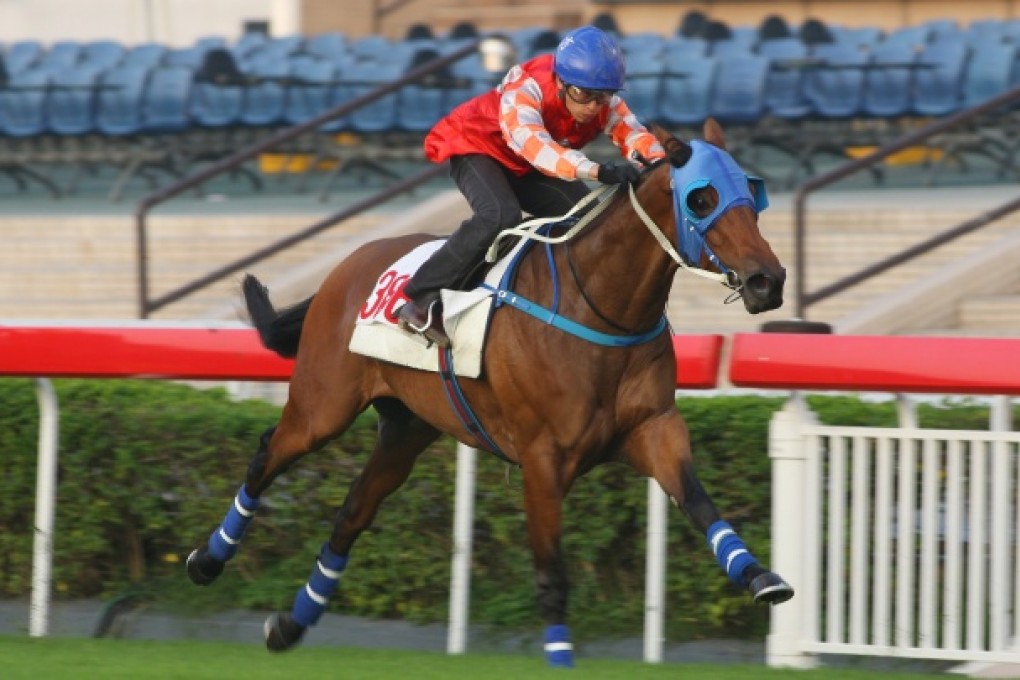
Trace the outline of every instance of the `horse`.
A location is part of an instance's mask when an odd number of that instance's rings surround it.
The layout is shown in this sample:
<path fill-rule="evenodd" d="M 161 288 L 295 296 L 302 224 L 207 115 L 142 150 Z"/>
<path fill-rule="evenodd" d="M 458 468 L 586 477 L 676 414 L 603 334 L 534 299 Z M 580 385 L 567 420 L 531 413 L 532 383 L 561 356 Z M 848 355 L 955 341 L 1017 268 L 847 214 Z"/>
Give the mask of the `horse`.
<path fill-rule="evenodd" d="M 375 283 L 393 262 L 435 235 L 408 235 L 368 242 L 338 264 L 311 298 L 278 311 L 264 286 L 249 273 L 241 286 L 247 310 L 265 348 L 296 360 L 279 423 L 265 431 L 242 484 L 220 526 L 187 558 L 187 573 L 194 584 L 209 585 L 221 574 L 273 480 L 303 456 L 341 435 L 368 406 L 378 411 L 378 437 L 361 473 L 354 479 L 305 587 L 298 591 L 291 611 L 272 614 L 263 627 L 267 648 L 276 653 L 293 647 L 319 619 L 346 568 L 351 547 L 372 522 L 383 500 L 406 481 L 419 454 L 443 432 L 470 446 L 496 453 L 521 469 L 526 528 L 533 557 L 538 610 L 543 620 L 546 661 L 551 667 L 575 665 L 568 624 L 568 583 L 561 543 L 562 504 L 576 478 L 600 464 L 620 460 L 656 482 L 704 536 L 726 575 L 757 602 L 777 604 L 792 598 L 794 588 L 759 563 L 730 524 L 724 520 L 694 472 L 688 429 L 675 403 L 675 356 L 664 312 L 674 276 L 681 267 L 721 281 L 752 315 L 781 307 L 785 270 L 758 228 L 758 214 L 768 204 L 762 180 L 748 176 L 727 153 L 722 128 L 710 118 L 703 126 L 704 140 L 683 141 L 659 127 L 652 127 L 668 157 L 645 167 L 638 181 L 603 199 L 599 213 L 567 241 L 525 250 L 516 268 L 510 297 L 530 300 L 533 307 L 556 305 L 556 313 L 535 318 L 506 303 L 493 311 L 478 378 L 463 379 L 458 388 L 474 419 L 465 419 L 442 394 L 442 381 L 436 374 L 352 353 L 348 348 L 360 309 L 372 297 Z"/>

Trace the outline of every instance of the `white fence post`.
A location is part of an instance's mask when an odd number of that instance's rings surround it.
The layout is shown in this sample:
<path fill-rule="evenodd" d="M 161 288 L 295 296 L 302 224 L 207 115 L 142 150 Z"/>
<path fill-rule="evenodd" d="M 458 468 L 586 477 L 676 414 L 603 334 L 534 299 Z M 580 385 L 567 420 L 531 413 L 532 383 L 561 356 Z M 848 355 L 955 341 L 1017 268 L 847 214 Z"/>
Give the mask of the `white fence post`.
<path fill-rule="evenodd" d="M 59 414 L 56 394 L 50 379 L 36 378 L 36 391 L 40 414 L 40 422 L 38 444 L 36 496 L 34 527 L 32 585 L 30 605 L 30 637 L 45 637 L 48 632 L 51 575 L 59 435 Z"/>
<path fill-rule="evenodd" d="M 451 573 L 450 605 L 447 650 L 448 654 L 463 654 L 466 650 L 469 619 L 470 589 L 470 573 L 473 544 L 473 522 L 477 450 L 462 444 L 458 444 L 455 494 L 454 539 Z"/>
<path fill-rule="evenodd" d="M 651 477 L 648 481 L 647 500 L 647 512 L 648 516 L 647 541 L 644 645 L 643 660 L 649 663 L 660 663 L 663 659 L 665 609 L 665 588 L 668 506 L 667 497 L 657 482 Z"/>
<path fill-rule="evenodd" d="M 793 600 L 771 609 L 770 630 L 766 643 L 766 662 L 771 666 L 810 668 L 817 666 L 817 658 L 801 651 L 798 643 L 804 627 L 804 561 L 813 557 L 805 555 L 804 537 L 806 522 L 806 456 L 800 430 L 802 424 L 813 423 L 815 419 L 799 393 L 794 393 L 782 409 L 773 415 L 769 431 L 769 453 L 772 463 L 772 569 L 790 583 L 797 593 Z"/>

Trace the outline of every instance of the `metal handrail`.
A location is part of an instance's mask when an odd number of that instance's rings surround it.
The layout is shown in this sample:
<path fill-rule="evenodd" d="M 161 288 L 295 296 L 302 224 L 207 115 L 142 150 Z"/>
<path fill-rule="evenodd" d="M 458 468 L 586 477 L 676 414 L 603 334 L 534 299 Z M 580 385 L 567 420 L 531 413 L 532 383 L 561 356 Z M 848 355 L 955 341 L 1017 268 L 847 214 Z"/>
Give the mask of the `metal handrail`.
<path fill-rule="evenodd" d="M 808 194 L 873 165 L 891 155 L 975 118 L 1020 100 L 1020 86 L 992 98 L 981 104 L 928 124 L 881 147 L 867 155 L 841 165 L 829 171 L 808 179 L 797 187 L 794 198 L 795 264 L 797 275 L 795 317 L 800 320 L 806 319 L 805 308 L 904 262 L 926 253 L 943 244 L 980 228 L 995 220 L 1020 208 L 1020 199 L 1012 201 L 902 251 L 881 260 L 810 293 L 806 292 L 806 246 L 805 205 Z"/>
<path fill-rule="evenodd" d="M 443 69 L 456 62 L 478 51 L 484 41 L 494 36 L 488 36 L 465 45 L 458 49 L 411 69 L 400 79 L 386 84 L 306 121 L 273 134 L 230 155 L 147 196 L 140 201 L 135 212 L 136 219 L 138 292 L 140 318 L 148 318 L 149 314 L 254 263 L 266 258 L 352 216 L 376 206 L 403 192 L 408 191 L 428 181 L 442 172 L 445 166 L 434 166 L 391 186 L 371 197 L 321 220 L 315 224 L 154 299 L 149 298 L 149 265 L 147 218 L 152 209 L 162 203 L 235 168 L 274 147 L 377 100 Z"/>

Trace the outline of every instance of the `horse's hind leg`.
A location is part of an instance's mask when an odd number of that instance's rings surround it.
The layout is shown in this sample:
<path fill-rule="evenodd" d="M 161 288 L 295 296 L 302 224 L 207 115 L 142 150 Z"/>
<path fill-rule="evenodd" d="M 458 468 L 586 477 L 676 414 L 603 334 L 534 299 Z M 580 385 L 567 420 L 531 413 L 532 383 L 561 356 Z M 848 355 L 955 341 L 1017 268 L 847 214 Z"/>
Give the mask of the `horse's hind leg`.
<path fill-rule="evenodd" d="M 778 604 L 788 600 L 794 596 L 793 588 L 778 575 L 762 567 L 730 524 L 723 519 L 695 473 L 686 426 L 678 414 L 674 418 L 650 424 L 638 431 L 626 445 L 626 457 L 638 471 L 655 479 L 675 504 L 682 509 L 694 527 L 703 533 L 720 566 L 734 584 L 749 591 L 755 602 Z"/>
<path fill-rule="evenodd" d="M 210 585 L 222 572 L 226 562 L 236 554 L 240 542 L 258 507 L 261 494 L 269 487 L 274 479 L 302 456 L 318 448 L 347 428 L 361 409 L 354 403 L 345 403 L 337 399 L 329 410 L 319 410 L 311 413 L 300 407 L 292 398 L 285 407 L 279 423 L 265 432 L 260 439 L 259 449 L 249 464 L 245 482 L 240 488 L 222 522 L 210 535 L 206 544 L 194 550 L 187 559 L 187 572 L 192 581 L 199 585 Z"/>
<path fill-rule="evenodd" d="M 380 415 L 377 441 L 362 473 L 354 480 L 338 513 L 330 539 L 322 546 L 308 582 L 297 592 L 291 612 L 274 614 L 266 621 L 264 629 L 268 650 L 283 651 L 298 643 L 308 627 L 315 625 L 327 607 L 328 599 L 338 586 L 340 577 L 347 565 L 350 549 L 361 533 L 370 526 L 383 500 L 401 486 L 409 476 L 420 453 L 439 436 L 440 432 L 419 419 L 398 402 L 388 400 L 376 405 Z"/>

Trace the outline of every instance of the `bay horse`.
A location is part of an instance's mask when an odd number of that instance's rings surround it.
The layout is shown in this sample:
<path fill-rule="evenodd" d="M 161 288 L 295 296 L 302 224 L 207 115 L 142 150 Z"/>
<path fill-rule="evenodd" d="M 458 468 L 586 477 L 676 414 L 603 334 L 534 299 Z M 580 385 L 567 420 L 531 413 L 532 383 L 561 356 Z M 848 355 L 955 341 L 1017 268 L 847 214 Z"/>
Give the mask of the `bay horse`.
<path fill-rule="evenodd" d="M 675 357 L 664 314 L 674 275 L 683 266 L 727 284 L 752 315 L 781 306 L 785 271 L 758 228 L 758 212 L 767 205 L 761 180 L 747 176 L 726 151 L 722 128 L 711 119 L 704 124 L 704 140 L 687 143 L 659 128 L 653 129 L 669 158 L 646 167 L 637 183 L 605 199 L 602 212 L 568 242 L 530 249 L 519 259 L 512 292 L 539 305 L 556 305 L 558 317 L 571 320 L 570 328 L 538 320 L 516 308 L 498 307 L 492 316 L 479 378 L 462 380 L 460 389 L 479 427 L 461 419 L 445 397 L 438 375 L 362 356 L 348 349 L 359 310 L 372 295 L 376 281 L 396 259 L 435 236 L 411 235 L 368 242 L 336 266 L 313 297 L 291 307 L 276 311 L 264 286 L 249 274 L 242 285 L 246 305 L 264 346 L 286 357 L 297 356 L 280 422 L 265 433 L 245 479 L 221 525 L 187 559 L 187 572 L 193 582 L 206 586 L 220 575 L 272 481 L 300 458 L 342 434 L 369 405 L 378 412 L 378 438 L 361 474 L 353 481 L 306 586 L 298 591 L 291 611 L 274 614 L 265 622 L 266 645 L 272 652 L 292 648 L 323 613 L 346 565 L 352 545 L 371 523 L 384 499 L 406 482 L 420 453 L 444 432 L 466 444 L 497 453 L 522 469 L 526 526 L 533 555 L 539 613 L 545 622 L 545 655 L 550 666 L 573 666 L 574 655 L 567 623 L 568 581 L 561 546 L 562 504 L 576 478 L 608 460 L 626 462 L 642 475 L 652 477 L 706 539 L 727 576 L 759 602 L 778 604 L 793 596 L 793 590 L 781 577 L 760 565 L 731 526 L 724 521 L 695 474 L 688 431 L 675 403 Z"/>

